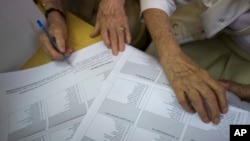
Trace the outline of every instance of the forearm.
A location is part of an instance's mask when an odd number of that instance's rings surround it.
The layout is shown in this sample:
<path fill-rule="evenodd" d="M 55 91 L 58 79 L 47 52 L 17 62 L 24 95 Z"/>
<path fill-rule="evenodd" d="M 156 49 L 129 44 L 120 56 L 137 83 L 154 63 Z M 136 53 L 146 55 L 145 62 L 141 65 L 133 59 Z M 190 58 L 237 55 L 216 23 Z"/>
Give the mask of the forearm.
<path fill-rule="evenodd" d="M 214 124 L 218 124 L 220 121 L 220 113 L 227 113 L 227 103 L 224 89 L 217 81 L 212 78 L 206 70 L 202 69 L 189 57 L 183 53 L 173 34 L 171 25 L 168 18 L 168 15 L 164 12 L 158 9 L 147 9 L 143 14 L 146 24 L 151 35 L 156 44 L 159 53 L 160 59 L 163 69 L 167 76 L 170 84 L 173 89 L 180 104 L 186 111 L 197 112 L 203 121 L 208 124 L 211 120 Z"/>
<path fill-rule="evenodd" d="M 161 61 L 163 61 L 169 57 L 173 56 L 176 54 L 182 53 L 178 43 L 177 42 L 173 33 L 172 30 L 171 24 L 170 24 L 168 15 L 163 11 L 159 9 L 148 9 L 143 12 L 143 16 L 148 29 L 154 42 L 155 42 L 160 58 Z"/>

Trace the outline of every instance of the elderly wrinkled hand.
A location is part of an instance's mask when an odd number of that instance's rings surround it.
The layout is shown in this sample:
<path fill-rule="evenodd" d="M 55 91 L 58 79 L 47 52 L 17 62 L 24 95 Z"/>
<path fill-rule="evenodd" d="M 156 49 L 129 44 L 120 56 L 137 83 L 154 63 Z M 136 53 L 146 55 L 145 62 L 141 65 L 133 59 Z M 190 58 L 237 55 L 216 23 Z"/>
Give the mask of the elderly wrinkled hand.
<path fill-rule="evenodd" d="M 43 31 L 40 35 L 39 38 L 40 42 L 39 46 L 44 50 L 45 54 L 46 54 L 52 59 L 58 60 L 62 60 L 64 58 L 62 54 L 69 57 L 72 52 L 72 48 L 68 47 L 67 44 L 67 28 L 65 20 L 59 13 L 55 12 L 54 12 L 50 14 L 47 20 L 48 24 L 47 30 L 51 37 L 53 37 L 58 48 L 59 52 L 53 48 L 53 47 L 49 39 L 45 33 Z"/>
<path fill-rule="evenodd" d="M 220 114 L 228 111 L 226 95 L 225 94 L 225 90 L 220 84 L 220 83 L 212 78 L 207 71 L 200 68 L 188 57 L 185 54 L 182 53 L 171 56 L 168 56 L 160 61 L 168 77 L 168 79 L 173 89 L 180 104 L 186 111 L 193 112 L 197 112 L 203 122 L 207 123 L 211 122 L 214 124 L 218 124 L 220 121 Z"/>
<path fill-rule="evenodd" d="M 93 31 L 90 36 L 94 37 L 100 34 L 104 42 L 107 47 L 112 49 L 112 54 L 116 56 L 119 52 L 124 50 L 125 48 L 125 43 L 130 43 L 131 41 L 131 36 L 127 17 L 125 11 L 124 6 L 125 0 L 102 0 L 100 3 L 97 16 L 95 27 Z"/>

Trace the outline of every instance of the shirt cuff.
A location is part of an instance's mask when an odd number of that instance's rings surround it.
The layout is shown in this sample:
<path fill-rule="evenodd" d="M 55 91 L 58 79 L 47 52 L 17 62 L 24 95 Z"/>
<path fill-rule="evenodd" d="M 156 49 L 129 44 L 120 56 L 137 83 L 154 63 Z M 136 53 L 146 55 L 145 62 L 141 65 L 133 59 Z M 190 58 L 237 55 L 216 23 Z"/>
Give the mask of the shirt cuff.
<path fill-rule="evenodd" d="M 176 8 L 176 6 L 173 0 L 140 0 L 141 10 L 141 12 L 140 17 L 143 11 L 148 9 L 155 8 L 162 10 L 169 16 L 171 16 L 175 10 Z"/>

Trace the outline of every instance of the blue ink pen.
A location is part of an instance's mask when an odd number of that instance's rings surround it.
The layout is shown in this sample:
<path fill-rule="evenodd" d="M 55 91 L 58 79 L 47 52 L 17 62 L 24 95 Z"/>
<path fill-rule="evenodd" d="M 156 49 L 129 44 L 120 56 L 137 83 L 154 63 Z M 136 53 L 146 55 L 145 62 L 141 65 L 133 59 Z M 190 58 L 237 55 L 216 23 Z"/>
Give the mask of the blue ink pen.
<path fill-rule="evenodd" d="M 46 29 L 43 25 L 41 21 L 39 20 L 37 20 L 37 23 L 38 25 L 45 33 L 53 47 L 56 51 L 63 55 L 64 59 L 64 61 L 65 61 L 71 66 L 70 62 L 69 62 L 67 57 L 61 52 L 59 50 L 55 42 L 55 41 L 50 35 Z"/>

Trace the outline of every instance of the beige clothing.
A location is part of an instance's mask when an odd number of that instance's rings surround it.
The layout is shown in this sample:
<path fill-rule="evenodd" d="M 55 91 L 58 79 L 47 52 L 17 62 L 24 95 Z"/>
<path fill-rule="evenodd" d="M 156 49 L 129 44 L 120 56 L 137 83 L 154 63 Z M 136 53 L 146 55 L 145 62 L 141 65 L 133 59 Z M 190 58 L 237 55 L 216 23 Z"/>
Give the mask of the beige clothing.
<path fill-rule="evenodd" d="M 211 38 L 213 37 L 229 25 L 250 8 L 250 0 L 242 0 L 238 1 L 232 0 L 213 0 L 216 2 L 210 4 L 206 1 L 207 3 L 203 2 L 206 0 L 194 0 L 189 3 L 184 5 L 178 6 L 176 10 L 170 18 L 171 23 L 174 30 L 174 32 L 179 43 L 186 43 L 191 41 L 200 40 L 207 38 Z"/>
<path fill-rule="evenodd" d="M 233 80 L 240 83 L 246 84 L 250 84 L 250 56 L 245 52 L 238 47 L 231 39 L 228 35 L 224 34 L 221 35 L 215 38 L 197 41 L 185 44 L 181 46 L 184 53 L 191 57 L 198 65 L 205 69 L 210 73 L 212 77 L 218 80 L 219 79 L 224 79 Z M 158 57 L 158 54 L 154 43 L 152 42 L 148 48 L 146 52 L 154 56 Z"/>
<path fill-rule="evenodd" d="M 229 25 L 250 8 L 250 0 L 152 0 L 140 0 L 141 4 L 141 12 L 147 9 L 154 8 L 160 9 L 162 10 L 171 17 L 171 23 L 175 32 L 177 40 L 181 43 L 186 43 L 192 41 L 208 38 L 213 38 L 216 34 Z"/>

